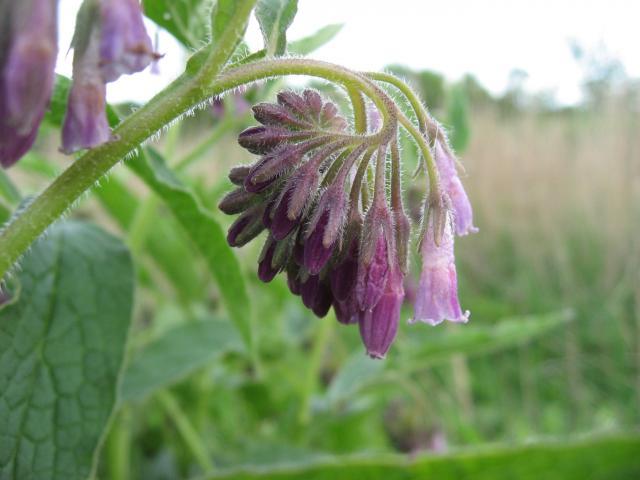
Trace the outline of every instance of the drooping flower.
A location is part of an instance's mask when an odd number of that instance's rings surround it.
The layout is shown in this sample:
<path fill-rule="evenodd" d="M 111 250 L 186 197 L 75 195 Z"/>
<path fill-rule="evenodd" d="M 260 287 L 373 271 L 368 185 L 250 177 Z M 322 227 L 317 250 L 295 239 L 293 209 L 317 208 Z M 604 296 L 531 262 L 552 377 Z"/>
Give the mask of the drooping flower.
<path fill-rule="evenodd" d="M 77 26 L 72 45 L 74 50 L 72 87 L 70 93 L 62 133 L 62 151 L 68 153 L 87 148 L 92 148 L 109 141 L 112 137 L 106 114 L 106 83 L 115 81 L 123 74 L 135 73 L 142 70 L 158 57 L 153 51 L 151 41 L 144 27 L 139 0 L 102 0 L 101 2 L 85 1 L 78 12 Z"/>
<path fill-rule="evenodd" d="M 249 128 L 239 135 L 239 143 L 250 152 L 261 156 L 255 164 L 233 168 L 228 177 L 237 187 L 222 200 L 220 207 L 226 214 L 241 214 L 229 230 L 228 241 L 231 246 L 242 245 L 266 229 L 268 236 L 258 263 L 258 277 L 268 283 L 280 272 L 286 271 L 288 288 L 318 317 L 323 317 L 333 307 L 337 320 L 344 325 L 357 324 L 367 354 L 373 358 L 384 358 L 396 336 L 405 295 L 404 282 L 408 267 L 411 221 L 404 211 L 400 178 L 401 164 L 396 135 L 384 136 L 385 125 L 368 124 L 375 131 L 366 136 L 348 134 L 336 107 L 310 89 L 300 94 L 289 91 L 279 93 L 277 104 L 259 104 L 253 108 L 254 116 L 263 125 Z M 446 318 L 455 321 L 466 321 L 469 314 L 461 311 L 458 303 L 453 252 L 453 228 L 450 196 L 461 186 L 453 164 L 440 160 L 442 191 L 435 187 L 428 197 L 430 227 L 423 242 L 424 265 L 420 291 L 417 295 L 415 319 L 435 324 Z M 369 200 L 366 175 L 375 157 L 373 199 Z M 461 231 L 474 231 L 470 213 L 461 212 Z M 386 176 L 389 145 L 391 153 L 391 180 L 387 186 Z M 439 146 L 438 156 L 450 151 Z"/>
<path fill-rule="evenodd" d="M 77 31 L 73 41 L 74 52 L 73 67 L 73 78 L 62 130 L 62 152 L 71 153 L 82 149 L 94 147 L 111 140 L 111 133 L 106 114 L 106 86 L 99 69 L 99 45 L 100 37 L 99 24 L 96 18 L 90 17 L 95 5 L 83 4 L 78 14 L 78 22 L 87 21 L 86 29 Z"/>
<path fill-rule="evenodd" d="M 413 322 L 419 321 L 435 325 L 445 320 L 464 323 L 468 321 L 470 311 L 462 311 L 458 298 L 457 276 L 454 253 L 454 239 L 451 222 L 447 219 L 439 245 L 436 244 L 432 224 L 428 227 L 422 242 L 421 250 L 422 258 L 422 271 L 416 296 Z"/>
<path fill-rule="evenodd" d="M 437 140 L 435 148 L 435 158 L 440 176 L 441 183 L 451 202 L 454 215 L 455 233 L 459 236 L 463 236 L 468 234 L 477 232 L 478 230 L 473 224 L 473 216 L 471 204 L 458 175 L 456 168 L 456 159 L 448 148 L 442 144 L 441 140 Z"/>
<path fill-rule="evenodd" d="M 99 51 L 100 61 L 99 66 L 101 75 L 105 82 L 112 82 L 118 79 L 122 74 L 130 74 L 142 71 L 158 56 L 154 52 L 151 40 L 144 26 L 141 7 L 139 0 L 100 0 L 100 30 Z"/>
<path fill-rule="evenodd" d="M 7 2 L 0 11 L 5 26 L 0 33 L 0 163 L 5 168 L 14 164 L 32 145 L 36 137 L 38 128 L 50 100 L 54 78 L 54 70 L 57 52 L 57 0 L 25 0 L 18 2 Z"/>

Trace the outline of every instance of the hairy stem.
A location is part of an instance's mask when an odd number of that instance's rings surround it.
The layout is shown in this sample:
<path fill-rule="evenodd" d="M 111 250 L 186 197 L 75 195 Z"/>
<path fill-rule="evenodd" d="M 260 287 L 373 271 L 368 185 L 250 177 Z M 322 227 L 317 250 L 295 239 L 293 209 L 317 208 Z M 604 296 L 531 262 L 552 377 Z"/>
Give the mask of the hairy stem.
<path fill-rule="evenodd" d="M 114 130 L 117 140 L 88 151 L 68 168 L 17 217 L 0 233 L 0 277 L 4 275 L 33 242 L 58 218 L 91 187 L 117 163 L 155 133 L 189 110 L 213 97 L 238 86 L 269 78 L 287 75 L 306 75 L 322 78 L 342 85 L 346 88 L 355 88 L 371 98 L 383 115 L 383 127 L 368 140 L 372 143 L 386 143 L 395 135 L 398 113 L 391 99 L 378 87 L 362 76 L 345 68 L 330 63 L 303 59 L 281 59 L 263 60 L 253 63 L 230 68 L 220 73 L 224 59 L 220 54 L 210 54 L 201 72 L 194 75 L 185 73 L 143 107 L 129 116 Z M 222 42 L 228 37 L 222 36 L 215 49 L 230 49 Z M 246 20 L 234 18 L 233 22 L 240 24 Z M 227 28 L 237 28 L 232 25 Z"/>

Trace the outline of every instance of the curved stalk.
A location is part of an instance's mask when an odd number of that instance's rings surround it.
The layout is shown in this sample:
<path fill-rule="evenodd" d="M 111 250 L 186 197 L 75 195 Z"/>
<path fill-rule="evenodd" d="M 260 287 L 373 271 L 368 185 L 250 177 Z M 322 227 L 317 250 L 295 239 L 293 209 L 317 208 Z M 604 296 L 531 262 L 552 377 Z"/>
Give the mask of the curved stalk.
<path fill-rule="evenodd" d="M 206 75 L 199 73 L 192 75 L 185 73 L 145 105 L 125 119 L 114 131 L 115 141 L 100 146 L 85 153 L 56 179 L 29 205 L 5 227 L 0 236 L 0 278 L 4 275 L 39 236 L 110 169 L 147 139 L 187 111 L 218 95 L 242 85 L 269 78 L 287 75 L 304 75 L 322 78 L 342 85 L 346 88 L 355 88 L 371 98 L 383 115 L 383 127 L 368 139 L 372 143 L 386 143 L 395 135 L 398 113 L 391 99 L 378 87 L 362 76 L 343 67 L 329 63 L 304 59 L 271 59 L 230 68 L 219 74 L 221 55 L 211 54 L 203 68 Z M 216 50 L 228 48 L 221 42 L 216 45 Z"/>

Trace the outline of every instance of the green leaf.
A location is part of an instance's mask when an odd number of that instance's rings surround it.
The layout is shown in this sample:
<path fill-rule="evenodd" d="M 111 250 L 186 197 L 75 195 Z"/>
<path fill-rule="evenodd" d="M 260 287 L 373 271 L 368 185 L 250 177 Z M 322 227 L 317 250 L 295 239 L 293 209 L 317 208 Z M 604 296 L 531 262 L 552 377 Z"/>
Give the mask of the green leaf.
<path fill-rule="evenodd" d="M 18 299 L 0 310 L 0 478 L 40 478 L 70 480 L 87 478 L 115 404 L 119 374 L 122 366 L 133 301 L 133 268 L 130 256 L 122 242 L 94 226 L 78 222 L 58 223 L 35 243 L 22 260 L 17 277 L 21 290 Z"/>
<path fill-rule="evenodd" d="M 124 375 L 121 396 L 122 401 L 137 401 L 154 392 L 175 383 L 196 370 L 231 351 L 238 351 L 242 349 L 242 342 L 235 329 L 229 322 L 215 319 L 194 322 L 172 329 L 142 349 L 132 360 Z"/>
<path fill-rule="evenodd" d="M 351 357 L 338 372 L 329 387 L 326 397 L 329 402 L 334 404 L 344 400 L 350 397 L 366 385 L 378 378 L 385 366 L 384 362 L 370 358 L 361 352 Z"/>
<path fill-rule="evenodd" d="M 170 33 L 179 41 L 187 47 L 192 48 L 200 47 L 207 39 L 209 27 L 208 26 L 209 16 L 212 0 L 143 0 L 143 4 L 145 15 Z"/>
<path fill-rule="evenodd" d="M 223 300 L 231 318 L 247 344 L 251 344 L 250 311 L 250 304 L 243 276 L 238 261 L 226 241 L 225 233 L 217 222 L 200 204 L 194 195 L 187 189 L 167 166 L 160 154 L 148 148 L 149 157 L 141 155 L 127 163 L 157 195 L 164 200 L 171 211 L 204 257 L 210 270 L 215 278 Z"/>
<path fill-rule="evenodd" d="M 457 325 L 450 328 L 428 328 L 428 332 L 412 332 L 410 336 L 410 345 L 402 352 L 397 360 L 398 365 L 413 365 L 419 367 L 448 360 L 454 354 L 461 354 L 469 356 L 483 354 L 506 348 L 513 347 L 524 344 L 538 337 L 545 335 L 562 326 L 573 319 L 573 313 L 569 310 L 541 315 L 531 315 L 502 320 L 494 324 L 488 325 Z M 425 325 L 415 325 L 411 328 L 425 328 Z"/>
<path fill-rule="evenodd" d="M 302 55 L 308 55 L 333 39 L 340 31 L 343 28 L 343 24 L 329 24 L 311 35 L 289 43 L 288 47 L 288 51 L 293 54 Z"/>
<path fill-rule="evenodd" d="M 513 447 L 496 447 L 463 451 L 440 455 L 407 456 L 403 455 L 379 455 L 339 457 L 327 457 L 316 461 L 271 467 L 243 468 L 208 476 L 207 479 L 246 480 L 268 479 L 273 480 L 332 480 L 351 479 L 384 480 L 430 479 L 445 480 L 601 480 L 640 478 L 640 435 L 630 434 L 570 441 L 564 440 Z"/>
<path fill-rule="evenodd" d="M 263 37 L 267 57 L 284 55 L 287 46 L 286 31 L 292 23 L 297 11 L 297 0 L 259 0 L 256 7 L 255 12 Z"/>

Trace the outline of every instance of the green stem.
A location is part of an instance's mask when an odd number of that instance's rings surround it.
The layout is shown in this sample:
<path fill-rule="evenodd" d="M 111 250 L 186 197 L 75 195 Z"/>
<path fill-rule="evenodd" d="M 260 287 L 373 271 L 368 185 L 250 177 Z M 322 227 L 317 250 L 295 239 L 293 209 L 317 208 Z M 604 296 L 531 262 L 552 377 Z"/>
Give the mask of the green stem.
<path fill-rule="evenodd" d="M 273 77 L 288 75 L 305 75 L 319 77 L 349 87 L 356 88 L 372 99 L 383 115 L 383 128 L 368 139 L 372 143 L 386 143 L 395 135 L 398 113 L 391 99 L 378 87 L 360 75 L 345 68 L 330 63 L 303 59 L 279 59 L 265 60 L 228 69 L 218 76 L 223 60 L 219 54 L 211 55 L 202 68 L 208 74 L 198 73 L 195 77 L 185 73 L 144 106 L 125 119 L 113 132 L 118 140 L 100 146 L 87 152 L 68 168 L 17 217 L 0 233 L 0 277 L 7 272 L 30 245 L 86 191 L 123 158 L 138 147 L 145 140 L 190 109 L 213 97 L 238 86 Z M 215 50 L 224 49 L 223 35 Z M 239 23 L 235 16 L 231 23 Z M 238 28 L 231 24 L 228 28 Z"/>
<path fill-rule="evenodd" d="M 199 435 L 177 402 L 172 394 L 167 391 L 162 391 L 155 396 L 174 423 L 176 428 L 190 450 L 196 460 L 206 474 L 210 473 L 215 469 L 206 448 Z"/>

